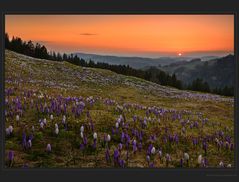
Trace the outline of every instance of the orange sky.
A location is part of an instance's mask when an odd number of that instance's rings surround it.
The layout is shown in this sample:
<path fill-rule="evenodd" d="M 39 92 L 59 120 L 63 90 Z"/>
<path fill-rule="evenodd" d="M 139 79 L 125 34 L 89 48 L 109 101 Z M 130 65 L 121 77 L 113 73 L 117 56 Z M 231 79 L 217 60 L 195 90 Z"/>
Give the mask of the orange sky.
<path fill-rule="evenodd" d="M 104 54 L 157 57 L 168 55 L 175 56 L 181 53 L 185 56 L 190 55 L 213 55 L 226 54 L 234 51 L 234 19 L 233 15 L 6 15 L 5 28 L 10 37 L 14 36 L 18 36 L 25 40 L 30 40 L 44 44 L 48 49 L 63 52 L 80 52 Z"/>

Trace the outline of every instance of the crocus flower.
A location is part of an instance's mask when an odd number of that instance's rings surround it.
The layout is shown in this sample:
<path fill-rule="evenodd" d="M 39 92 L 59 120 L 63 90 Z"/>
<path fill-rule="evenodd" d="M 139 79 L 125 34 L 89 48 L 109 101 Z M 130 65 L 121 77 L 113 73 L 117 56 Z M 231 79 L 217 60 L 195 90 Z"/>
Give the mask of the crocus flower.
<path fill-rule="evenodd" d="M 118 128 L 119 127 L 119 123 L 117 122 L 116 121 L 115 127 Z"/>
<path fill-rule="evenodd" d="M 35 130 L 35 127 L 33 125 L 32 127 L 32 132 L 36 131 Z"/>
<path fill-rule="evenodd" d="M 19 115 L 16 115 L 16 121 L 18 122 L 20 119 Z"/>
<path fill-rule="evenodd" d="M 57 128 L 55 128 L 55 134 L 58 135 L 59 131 L 59 129 Z"/>
<path fill-rule="evenodd" d="M 150 160 L 150 156 L 148 154 L 146 157 L 146 161 L 148 162 L 149 165 Z"/>
<path fill-rule="evenodd" d="M 44 125 L 48 124 L 47 123 L 47 121 L 45 117 L 43 121 Z"/>
<path fill-rule="evenodd" d="M 111 139 L 111 137 L 108 133 L 106 140 L 108 143 Z"/>
<path fill-rule="evenodd" d="M 43 121 L 42 123 L 41 121 L 40 126 L 43 130 L 44 125 Z"/>
<path fill-rule="evenodd" d="M 83 139 L 83 144 L 86 145 L 87 145 L 88 139 L 87 141 L 87 137 L 84 136 Z"/>
<path fill-rule="evenodd" d="M 229 148 L 229 142 L 226 141 L 225 146 L 228 151 Z"/>
<path fill-rule="evenodd" d="M 180 162 L 180 167 L 183 167 L 183 159 L 181 157 Z"/>
<path fill-rule="evenodd" d="M 219 164 L 220 167 L 224 167 L 224 164 L 221 160 Z"/>
<path fill-rule="evenodd" d="M 152 147 L 151 152 L 151 154 L 155 154 L 156 150 L 155 147 Z"/>
<path fill-rule="evenodd" d="M 233 166 L 230 164 L 228 164 L 227 167 L 230 168 Z"/>
<path fill-rule="evenodd" d="M 171 160 L 171 158 L 169 154 L 167 152 L 166 157 L 166 163 L 167 167 L 168 165 Z"/>
<path fill-rule="evenodd" d="M 8 154 L 8 157 L 9 161 L 13 161 L 14 157 L 14 153 L 11 149 Z"/>
<path fill-rule="evenodd" d="M 207 151 L 207 147 L 208 147 L 206 142 L 204 140 L 203 145 L 203 150 L 205 151 L 205 155 Z"/>
<path fill-rule="evenodd" d="M 184 153 L 184 158 L 187 162 L 189 159 L 189 154 L 188 153 Z"/>
<path fill-rule="evenodd" d="M 22 139 L 22 144 L 24 148 L 25 150 L 27 146 L 26 135 L 26 134 L 27 133 L 23 132 Z"/>
<path fill-rule="evenodd" d="M 110 160 L 110 155 L 108 147 L 105 153 L 105 157 L 107 162 L 111 161 Z"/>
<path fill-rule="evenodd" d="M 125 161 L 122 159 L 120 159 L 119 162 L 120 167 L 124 168 L 125 166 Z"/>
<path fill-rule="evenodd" d="M 83 134 L 84 130 L 84 126 L 82 125 L 80 129 L 80 130 Z"/>
<path fill-rule="evenodd" d="M 184 153 L 184 159 L 187 163 L 188 166 L 189 164 L 189 154 L 188 153 Z"/>
<path fill-rule="evenodd" d="M 27 143 L 28 148 L 31 148 L 32 146 L 32 141 L 29 139 Z"/>
<path fill-rule="evenodd" d="M 96 144 L 97 142 L 96 141 L 98 140 L 94 139 L 94 142 L 92 146 L 95 150 L 96 148 Z"/>
<path fill-rule="evenodd" d="M 125 137 L 125 136 L 124 132 L 122 132 L 121 137 L 121 141 L 123 144 Z"/>
<path fill-rule="evenodd" d="M 9 129 L 10 134 L 12 134 L 13 130 L 13 126 L 11 125 L 8 127 Z"/>
<path fill-rule="evenodd" d="M 149 162 L 149 167 L 152 168 L 154 168 L 154 163 L 152 161 L 150 164 Z"/>
<path fill-rule="evenodd" d="M 122 143 L 119 143 L 118 147 L 119 151 L 121 151 L 123 147 Z"/>
<path fill-rule="evenodd" d="M 119 153 L 118 149 L 115 149 L 114 152 L 114 162 L 117 163 L 119 159 Z"/>
<path fill-rule="evenodd" d="M 80 133 L 81 138 L 85 137 L 84 136 L 83 132 L 80 132 Z"/>
<path fill-rule="evenodd" d="M 160 158 L 162 158 L 162 151 L 160 149 L 158 153 Z"/>
<path fill-rule="evenodd" d="M 142 143 L 140 141 L 138 145 L 139 151 L 143 150 L 142 149 Z"/>
<path fill-rule="evenodd" d="M 53 117 L 54 118 L 52 114 L 50 116 L 51 121 L 52 119 L 53 121 Z"/>
<path fill-rule="evenodd" d="M 160 122 L 160 118 L 158 118 L 158 122 L 160 125 L 161 120 Z"/>
<path fill-rule="evenodd" d="M 198 157 L 198 161 L 197 159 L 199 165 L 203 164 L 202 163 L 202 159 L 203 161 L 202 156 L 203 155 L 199 155 Z"/>
<path fill-rule="evenodd" d="M 67 116 L 63 115 L 62 123 L 65 124 L 66 122 L 66 117 Z"/>
<path fill-rule="evenodd" d="M 6 128 L 6 135 L 9 136 L 10 135 L 10 131 L 9 128 Z"/>
<path fill-rule="evenodd" d="M 51 150 L 51 144 L 47 144 L 46 150 L 48 153 L 51 152 L 52 148 Z"/>
<path fill-rule="evenodd" d="M 93 137 L 96 141 L 97 138 L 97 134 L 98 133 L 94 132 Z"/>

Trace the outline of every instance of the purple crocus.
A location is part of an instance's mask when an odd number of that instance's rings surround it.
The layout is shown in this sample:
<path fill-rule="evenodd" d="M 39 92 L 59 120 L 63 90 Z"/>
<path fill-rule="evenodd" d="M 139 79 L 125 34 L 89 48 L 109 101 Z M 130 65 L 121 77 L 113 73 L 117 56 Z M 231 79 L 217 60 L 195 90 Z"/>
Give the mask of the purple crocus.
<path fill-rule="evenodd" d="M 11 163 L 14 159 L 14 153 L 11 149 L 8 154 L 8 158 L 10 162 L 11 160 Z"/>
<path fill-rule="evenodd" d="M 121 134 L 121 142 L 124 143 L 125 135 L 123 131 Z"/>
<path fill-rule="evenodd" d="M 139 142 L 138 147 L 138 148 L 141 153 L 142 148 L 142 144 L 143 143 Z"/>
<path fill-rule="evenodd" d="M 203 143 L 203 149 L 206 155 L 208 146 L 205 140 Z"/>
<path fill-rule="evenodd" d="M 117 163 L 118 163 L 120 153 L 119 153 L 118 149 L 115 149 L 114 152 L 114 162 Z"/>
<path fill-rule="evenodd" d="M 181 157 L 180 162 L 180 167 L 183 167 L 183 159 Z"/>
<path fill-rule="evenodd" d="M 154 168 L 154 163 L 152 162 L 150 163 L 149 164 L 149 168 Z"/>
<path fill-rule="evenodd" d="M 84 136 L 83 139 L 83 144 L 86 145 L 87 145 L 87 137 Z"/>
<path fill-rule="evenodd" d="M 93 146 L 92 144 L 93 149 L 96 149 L 97 140 L 95 138 L 94 141 Z"/>
<path fill-rule="evenodd" d="M 122 159 L 120 159 L 119 162 L 120 167 L 124 168 L 125 166 L 125 161 Z"/>
<path fill-rule="evenodd" d="M 121 151 L 123 147 L 122 143 L 119 143 L 118 147 L 119 151 Z"/>

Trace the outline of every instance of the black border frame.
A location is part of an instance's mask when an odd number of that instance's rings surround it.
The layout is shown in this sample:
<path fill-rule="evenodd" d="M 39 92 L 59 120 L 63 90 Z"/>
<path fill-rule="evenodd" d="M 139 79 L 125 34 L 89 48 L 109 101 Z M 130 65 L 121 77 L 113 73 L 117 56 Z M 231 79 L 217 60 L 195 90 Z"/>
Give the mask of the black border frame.
<path fill-rule="evenodd" d="M 235 70 L 236 75 L 235 84 L 234 111 L 235 123 L 234 127 L 235 143 L 235 168 L 227 169 L 196 169 L 176 169 L 174 168 L 170 169 L 166 168 L 152 169 L 143 168 L 143 169 L 93 169 L 81 169 L 28 169 L 3 169 L 3 158 L 0 159 L 1 169 L 1 174 L 10 179 L 14 177 L 17 179 L 19 174 L 26 180 L 28 175 L 33 176 L 34 174 L 38 176 L 38 179 L 32 178 L 32 180 L 45 180 L 44 175 L 55 178 L 58 174 L 58 180 L 68 180 L 70 175 L 81 180 L 84 177 L 89 180 L 95 175 L 95 181 L 100 177 L 103 181 L 104 177 L 110 180 L 120 181 L 123 179 L 137 178 L 139 180 L 146 180 L 150 177 L 158 177 L 159 181 L 163 177 L 167 177 L 164 179 L 172 179 L 176 180 L 180 178 L 195 180 L 200 180 L 204 179 L 211 180 L 216 179 L 220 181 L 224 179 L 235 180 L 238 176 L 238 158 L 239 154 L 238 149 L 238 138 L 237 134 L 239 130 L 237 125 L 238 119 L 239 103 L 238 99 L 239 93 L 238 94 L 239 77 L 238 72 L 239 68 L 238 53 L 238 19 L 237 14 L 239 11 L 239 7 L 233 4 L 231 0 L 222 0 L 212 1 L 211 5 L 205 0 L 181 0 L 167 0 L 150 3 L 143 0 L 139 0 L 136 2 L 125 3 L 125 0 L 117 1 L 101 0 L 104 2 L 100 2 L 96 0 L 90 0 L 86 3 L 79 0 L 77 4 L 74 0 L 68 0 L 67 4 L 62 3 L 62 1 L 50 2 L 43 0 L 40 2 L 30 2 L 27 0 L 18 1 L 16 0 L 9 0 L 9 2 L 4 4 L 1 8 L 1 23 L 2 27 L 0 31 L 1 36 L 0 39 L 1 43 L 0 47 L 1 67 L 0 74 L 1 72 L 0 94 L 1 98 L 4 98 L 4 59 L 5 55 L 4 50 L 4 41 L 5 23 L 4 15 L 9 14 L 234 14 L 234 53 L 237 60 Z M 1 121 L 1 143 L 4 150 L 4 122 Z M 0 104 L 1 111 L 0 116 L 4 121 L 3 104 L 2 99 L 1 99 Z M 97 5 L 92 7 L 92 2 Z M 2 156 L 4 156 L 4 152 L 2 149 Z M 76 4 L 81 5 L 79 8 Z M 10 6 L 14 3 L 15 6 Z M 27 4 L 21 2 L 23 1 Z"/>

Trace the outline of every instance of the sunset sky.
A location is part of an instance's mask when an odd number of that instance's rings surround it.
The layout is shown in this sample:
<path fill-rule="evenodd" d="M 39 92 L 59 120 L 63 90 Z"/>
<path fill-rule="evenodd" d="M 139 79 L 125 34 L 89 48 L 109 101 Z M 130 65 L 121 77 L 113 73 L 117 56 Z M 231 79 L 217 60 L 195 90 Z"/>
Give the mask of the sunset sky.
<path fill-rule="evenodd" d="M 102 54 L 128 56 L 140 56 L 149 57 L 172 56 L 197 56 L 214 55 L 221 56 L 229 53 L 233 53 L 234 45 L 234 15 L 6 15 L 5 28 L 10 37 L 17 36 L 27 41 L 30 40 L 44 44 L 50 50 L 69 53 L 78 52 Z"/>

